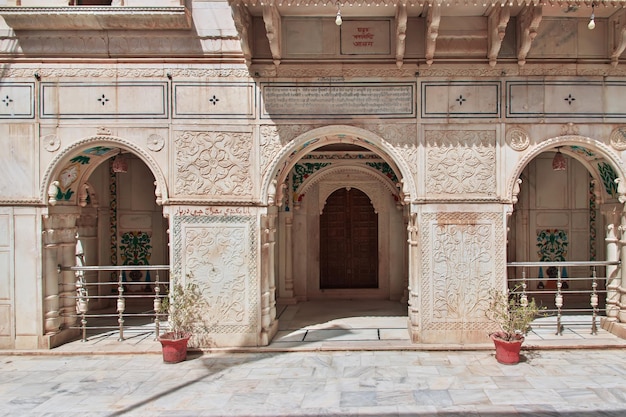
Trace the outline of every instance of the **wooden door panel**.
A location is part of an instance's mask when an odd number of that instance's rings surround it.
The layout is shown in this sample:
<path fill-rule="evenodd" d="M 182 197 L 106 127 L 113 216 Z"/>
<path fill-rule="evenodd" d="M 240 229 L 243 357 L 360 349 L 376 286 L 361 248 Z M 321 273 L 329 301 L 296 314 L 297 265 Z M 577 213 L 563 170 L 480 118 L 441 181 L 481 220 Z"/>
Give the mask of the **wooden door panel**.
<path fill-rule="evenodd" d="M 378 288 L 378 219 L 368 196 L 358 189 L 340 189 L 329 196 L 320 219 L 320 289 L 359 288 Z"/>

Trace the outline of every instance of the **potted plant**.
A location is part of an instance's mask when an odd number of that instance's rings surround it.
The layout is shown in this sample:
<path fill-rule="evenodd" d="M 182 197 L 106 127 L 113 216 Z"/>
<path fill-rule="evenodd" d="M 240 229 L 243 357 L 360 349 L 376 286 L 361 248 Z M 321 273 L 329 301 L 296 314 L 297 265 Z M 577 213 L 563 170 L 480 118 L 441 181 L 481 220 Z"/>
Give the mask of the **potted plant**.
<path fill-rule="evenodd" d="M 490 320 L 498 325 L 499 330 L 488 334 L 494 343 L 496 351 L 496 359 L 499 363 L 508 364 L 517 364 L 519 361 L 519 356 L 525 337 L 531 329 L 531 324 L 540 314 L 543 307 L 538 306 L 534 299 L 529 300 L 525 294 L 519 294 L 500 291 L 493 289 L 490 295 L 490 306 L 486 312 L 487 316 Z"/>
<path fill-rule="evenodd" d="M 200 287 L 195 283 L 188 281 L 184 286 L 179 283 L 174 284 L 169 294 L 164 299 L 158 312 L 168 315 L 169 329 L 166 333 L 160 335 L 158 339 L 162 346 L 163 360 L 167 363 L 177 363 L 185 360 L 187 355 L 187 349 L 190 338 L 194 335 L 202 335 L 205 331 L 206 327 L 204 318 L 208 308 L 208 303 L 205 298 Z"/>

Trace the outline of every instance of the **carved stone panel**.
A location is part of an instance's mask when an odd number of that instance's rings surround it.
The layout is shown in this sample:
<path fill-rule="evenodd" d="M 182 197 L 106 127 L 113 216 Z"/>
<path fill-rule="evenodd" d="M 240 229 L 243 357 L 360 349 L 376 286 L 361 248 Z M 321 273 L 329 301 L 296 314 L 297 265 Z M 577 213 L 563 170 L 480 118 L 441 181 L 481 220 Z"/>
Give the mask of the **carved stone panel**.
<path fill-rule="evenodd" d="M 477 130 L 457 131 L 450 130 L 440 131 L 425 131 L 426 145 L 426 164 L 427 168 L 425 174 L 426 193 L 429 198 L 446 199 L 473 198 L 492 198 L 496 195 L 495 147 L 496 131 Z"/>
<path fill-rule="evenodd" d="M 427 331 L 455 331 L 472 332 L 484 330 L 486 318 L 485 311 L 488 305 L 489 288 L 502 288 L 505 277 L 505 245 L 501 213 L 478 213 L 452 212 L 450 213 L 427 213 L 423 215 L 421 224 L 421 239 L 423 250 L 421 292 L 422 330 Z M 461 340 L 462 336 L 457 335 L 456 340 Z"/>
<path fill-rule="evenodd" d="M 218 198 L 230 197 L 235 198 L 247 198 L 251 196 L 253 187 L 251 168 L 251 160 L 252 134 L 248 132 L 208 132 L 186 131 L 179 133 L 175 139 L 175 170 L 176 174 L 175 189 L 175 194 L 180 197 L 199 198 L 204 199 L 213 197 Z"/>
<path fill-rule="evenodd" d="M 174 274 L 180 279 L 193 281 L 202 288 L 210 306 L 206 316 L 209 321 L 209 331 L 208 338 L 215 341 L 219 334 L 248 334 L 256 332 L 259 291 L 257 272 L 257 244 L 255 230 L 256 218 L 252 216 L 211 215 L 207 216 L 184 215 L 174 217 Z"/>

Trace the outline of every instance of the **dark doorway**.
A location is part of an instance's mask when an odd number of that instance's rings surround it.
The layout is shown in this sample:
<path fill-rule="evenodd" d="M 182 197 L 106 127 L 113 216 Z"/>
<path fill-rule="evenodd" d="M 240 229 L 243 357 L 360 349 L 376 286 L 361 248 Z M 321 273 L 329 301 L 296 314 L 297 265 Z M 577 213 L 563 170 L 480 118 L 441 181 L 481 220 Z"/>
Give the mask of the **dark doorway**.
<path fill-rule="evenodd" d="M 320 289 L 378 288 L 378 218 L 368 196 L 360 190 L 343 188 L 332 193 L 327 200 L 320 218 Z"/>

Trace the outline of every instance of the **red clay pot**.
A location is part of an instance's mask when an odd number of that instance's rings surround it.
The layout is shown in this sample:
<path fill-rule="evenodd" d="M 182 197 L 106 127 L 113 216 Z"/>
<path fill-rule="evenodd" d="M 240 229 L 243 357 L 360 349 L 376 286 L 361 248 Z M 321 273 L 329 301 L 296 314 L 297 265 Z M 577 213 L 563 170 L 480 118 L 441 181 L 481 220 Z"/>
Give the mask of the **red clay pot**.
<path fill-rule="evenodd" d="M 496 354 L 495 356 L 497 361 L 502 364 L 519 364 L 521 347 L 524 340 L 524 337 L 520 335 L 517 339 L 510 341 L 504 340 L 501 333 L 498 332 L 490 334 L 490 337 L 493 341 L 495 346 Z"/>
<path fill-rule="evenodd" d="M 169 332 L 162 335 L 158 339 L 162 346 L 163 361 L 167 363 L 178 363 L 186 360 L 188 342 L 191 336 L 189 333 L 180 338 L 176 338 L 174 332 Z"/>

